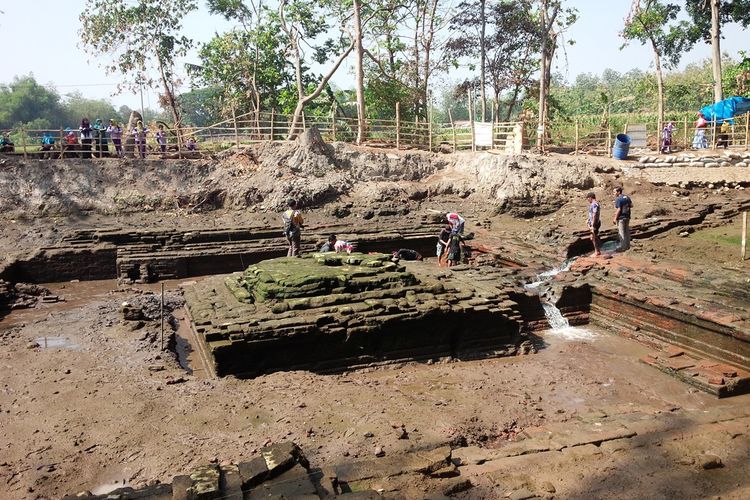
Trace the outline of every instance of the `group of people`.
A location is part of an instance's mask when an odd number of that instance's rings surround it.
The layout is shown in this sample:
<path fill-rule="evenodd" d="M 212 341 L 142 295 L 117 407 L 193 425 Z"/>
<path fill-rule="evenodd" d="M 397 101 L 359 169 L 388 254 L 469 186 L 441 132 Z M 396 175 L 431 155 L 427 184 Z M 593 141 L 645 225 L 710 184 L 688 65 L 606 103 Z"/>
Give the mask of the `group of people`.
<path fill-rule="evenodd" d="M 141 158 L 145 158 L 147 153 L 147 138 L 150 130 L 144 125 L 142 120 L 138 120 L 132 130 L 126 130 L 116 119 L 110 119 L 108 125 L 104 125 L 101 119 L 96 119 L 92 125 L 88 118 L 83 118 L 77 131 L 69 128 L 65 129 L 60 149 L 64 157 L 77 157 L 86 158 L 111 156 L 109 142 L 115 147 L 114 156 L 123 157 L 123 138 L 132 137 L 135 145 L 135 150 Z M 159 124 L 154 138 L 161 153 L 166 153 L 168 149 L 168 134 L 163 125 Z M 42 152 L 50 152 L 56 149 L 56 138 L 51 132 L 45 132 L 40 140 Z M 15 151 L 15 146 L 7 131 L 0 136 L 0 152 L 11 153 Z M 186 142 L 185 146 L 188 151 L 197 151 L 197 143 L 194 137 L 190 137 Z"/>
<path fill-rule="evenodd" d="M 615 187 L 613 191 L 615 211 L 613 218 L 613 224 L 617 225 L 618 229 L 618 241 L 615 252 L 624 252 L 630 248 L 630 232 L 629 225 L 633 203 L 629 196 L 624 194 L 622 187 Z M 587 223 L 590 233 L 590 237 L 594 247 L 594 255 L 598 256 L 601 255 L 601 241 L 599 237 L 599 233 L 601 225 L 601 208 L 596 198 L 595 193 L 591 192 L 587 194 L 587 200 L 589 204 Z"/>
<path fill-rule="evenodd" d="M 447 222 L 438 239 L 437 252 L 438 259 L 447 256 L 449 266 L 455 265 L 461 261 L 464 254 L 464 245 L 462 236 L 464 229 L 465 221 L 458 213 L 449 213 L 445 216 Z M 290 199 L 288 203 L 288 208 L 282 213 L 283 233 L 288 243 L 287 257 L 300 257 L 301 233 L 304 226 L 304 221 L 296 200 Z M 355 248 L 353 244 L 345 240 L 341 240 L 333 233 L 328 237 L 326 242 L 320 247 L 319 252 L 351 253 Z M 423 256 L 415 250 L 402 248 L 392 252 L 394 259 L 405 260 L 423 260 Z"/>
<path fill-rule="evenodd" d="M 128 131 L 116 120 L 110 118 L 108 126 L 104 125 L 101 119 L 97 119 L 92 126 L 88 118 L 82 118 L 77 135 L 75 130 L 66 129 L 64 137 L 64 149 L 67 153 L 80 151 L 81 158 L 91 158 L 93 145 L 93 155 L 100 158 L 110 156 L 109 145 L 110 139 L 115 149 L 115 156 L 119 157 L 123 156 L 122 140 L 124 136 L 130 135 L 133 139 L 136 150 L 141 158 L 145 158 L 147 151 L 147 137 L 150 130 L 144 125 L 142 120 L 138 120 L 133 128 Z M 164 126 L 160 124 L 154 138 L 162 153 L 167 152 L 167 133 L 164 129 Z M 46 133 L 42 138 L 42 150 L 50 150 L 54 144 L 54 138 Z"/>
<path fill-rule="evenodd" d="M 692 146 L 693 149 L 705 149 L 709 148 L 708 139 L 706 133 L 708 129 L 709 122 L 703 114 L 699 113 L 698 118 L 694 123 L 695 129 L 695 133 L 693 137 Z M 668 154 L 672 152 L 673 134 L 676 129 L 674 122 L 670 121 L 662 129 L 661 143 L 660 152 Z M 730 141 L 730 137 L 731 127 L 729 121 L 725 120 L 718 126 L 716 138 L 716 147 L 728 148 Z"/>

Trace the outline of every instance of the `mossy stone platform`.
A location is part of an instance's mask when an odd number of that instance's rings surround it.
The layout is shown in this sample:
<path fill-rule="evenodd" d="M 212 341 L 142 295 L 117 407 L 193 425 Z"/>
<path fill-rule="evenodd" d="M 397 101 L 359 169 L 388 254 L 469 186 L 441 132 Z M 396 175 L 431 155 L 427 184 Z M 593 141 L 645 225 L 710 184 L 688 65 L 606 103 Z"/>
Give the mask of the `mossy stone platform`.
<path fill-rule="evenodd" d="M 520 333 L 522 323 L 514 303 L 499 289 L 480 293 L 449 277 L 419 272 L 430 264 L 414 263 L 408 270 L 385 254 L 329 254 L 310 254 L 301 258 L 280 258 L 267 260 L 251 266 L 243 273 L 207 279 L 186 290 L 186 301 L 194 329 L 218 376 L 250 377 L 278 370 L 306 369 L 323 372 L 403 360 L 434 359 L 449 356 L 462 358 L 514 354 L 523 338 Z"/>

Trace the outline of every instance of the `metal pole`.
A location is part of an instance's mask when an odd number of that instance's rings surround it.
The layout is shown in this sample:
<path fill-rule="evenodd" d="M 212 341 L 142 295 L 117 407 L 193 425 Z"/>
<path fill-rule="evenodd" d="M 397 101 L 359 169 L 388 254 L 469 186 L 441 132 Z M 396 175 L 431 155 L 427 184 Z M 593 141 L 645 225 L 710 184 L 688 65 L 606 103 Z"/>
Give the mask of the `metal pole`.
<path fill-rule="evenodd" d="M 164 351 L 164 284 L 162 281 L 161 286 L 161 299 L 160 306 L 161 338 L 161 350 Z"/>

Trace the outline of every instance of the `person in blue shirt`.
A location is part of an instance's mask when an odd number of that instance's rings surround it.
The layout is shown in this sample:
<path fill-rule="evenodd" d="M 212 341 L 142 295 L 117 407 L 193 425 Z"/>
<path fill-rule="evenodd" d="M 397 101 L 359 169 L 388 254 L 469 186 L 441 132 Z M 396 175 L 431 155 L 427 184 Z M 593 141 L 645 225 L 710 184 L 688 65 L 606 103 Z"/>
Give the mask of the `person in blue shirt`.
<path fill-rule="evenodd" d="M 615 213 L 613 218 L 613 222 L 618 228 L 619 241 L 615 250 L 618 252 L 624 252 L 630 248 L 630 235 L 629 224 L 631 215 L 632 203 L 631 199 L 625 194 L 624 196 L 622 187 L 616 187 L 613 191 L 615 198 Z"/>

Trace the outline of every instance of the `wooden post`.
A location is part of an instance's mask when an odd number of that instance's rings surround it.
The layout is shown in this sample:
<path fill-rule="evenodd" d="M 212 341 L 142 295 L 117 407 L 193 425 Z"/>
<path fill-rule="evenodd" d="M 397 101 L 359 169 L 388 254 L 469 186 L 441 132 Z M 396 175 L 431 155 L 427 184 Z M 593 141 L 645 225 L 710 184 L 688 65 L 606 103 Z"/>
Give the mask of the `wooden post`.
<path fill-rule="evenodd" d="M 277 111 L 273 108 L 271 108 L 271 142 L 273 142 L 273 126 L 274 112 Z"/>
<path fill-rule="evenodd" d="M 232 113 L 234 129 L 235 139 L 237 149 L 239 150 L 240 146 L 238 127 L 236 113 L 236 109 L 233 103 L 232 105 Z"/>
<path fill-rule="evenodd" d="M 468 96 L 468 107 L 470 124 L 471 138 L 471 145 L 472 151 L 476 151 L 475 134 L 474 116 L 473 112 L 472 99 L 471 89 L 467 90 Z"/>
<path fill-rule="evenodd" d="M 432 152 L 432 108 L 431 103 L 428 103 L 428 151 Z"/>
<path fill-rule="evenodd" d="M 26 139 L 25 130 L 22 126 L 21 131 L 21 141 L 23 149 L 23 153 L 24 159 L 27 159 L 26 143 Z"/>
<path fill-rule="evenodd" d="M 741 257 L 744 262 L 746 255 L 747 233 L 747 226 L 748 212 L 744 211 L 742 215 L 742 224 L 741 247 Z"/>
<path fill-rule="evenodd" d="M 397 149 L 400 149 L 400 103 L 396 101 L 396 143 Z"/>
<path fill-rule="evenodd" d="M 577 155 L 578 154 L 579 146 L 579 121 L 577 117 L 575 120 L 575 152 L 573 152 Z"/>
<path fill-rule="evenodd" d="M 456 152 L 457 150 L 457 142 L 456 131 L 454 122 L 450 108 L 448 110 L 449 118 L 451 125 L 452 133 L 453 151 Z"/>
<path fill-rule="evenodd" d="M 161 350 L 164 351 L 164 284 L 162 281 L 161 286 L 161 298 L 160 307 L 161 337 Z"/>
<path fill-rule="evenodd" d="M 612 146 L 611 127 L 610 129 L 608 125 L 607 136 L 607 156 L 612 157 Z"/>
<path fill-rule="evenodd" d="M 688 119 L 686 114 L 684 117 L 683 130 L 684 150 L 688 150 L 690 143 L 688 143 Z"/>
<path fill-rule="evenodd" d="M 333 104 L 332 105 L 331 128 L 332 132 L 332 139 L 335 143 L 336 139 L 336 117 L 337 101 L 334 100 Z"/>
<path fill-rule="evenodd" d="M 59 159 L 62 159 L 64 154 L 65 148 L 64 130 L 61 127 L 60 132 L 60 137 L 59 146 L 60 150 Z"/>
<path fill-rule="evenodd" d="M 711 122 L 711 149 L 716 149 L 716 123 L 715 118 L 712 118 Z"/>
<path fill-rule="evenodd" d="M 750 149 L 750 114 L 746 114 L 745 117 L 746 121 L 745 132 L 745 150 L 746 150 Z"/>

